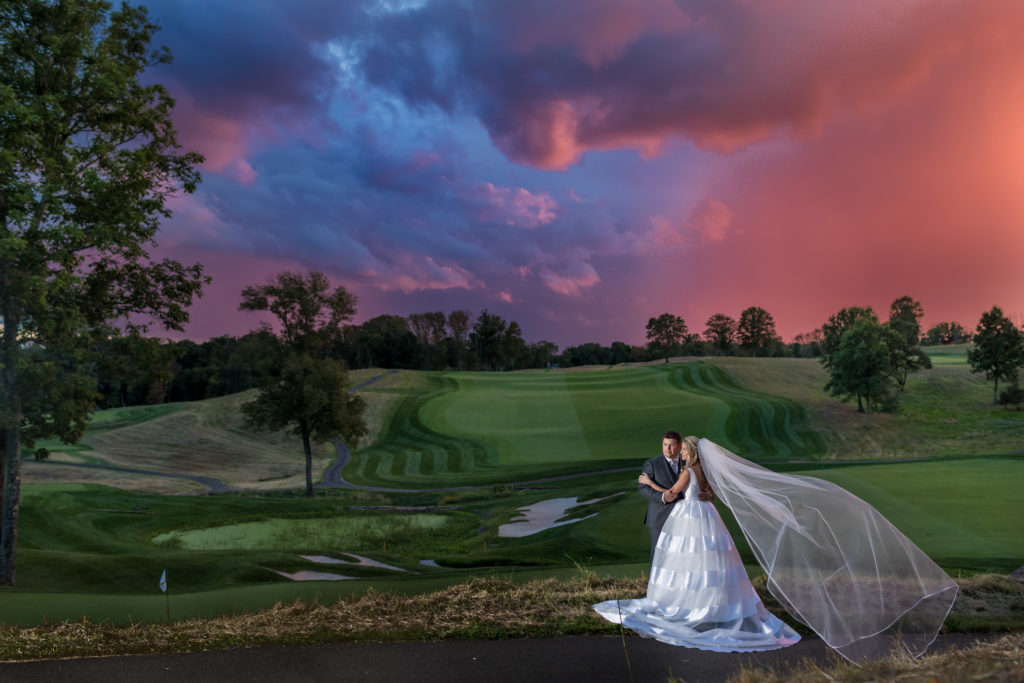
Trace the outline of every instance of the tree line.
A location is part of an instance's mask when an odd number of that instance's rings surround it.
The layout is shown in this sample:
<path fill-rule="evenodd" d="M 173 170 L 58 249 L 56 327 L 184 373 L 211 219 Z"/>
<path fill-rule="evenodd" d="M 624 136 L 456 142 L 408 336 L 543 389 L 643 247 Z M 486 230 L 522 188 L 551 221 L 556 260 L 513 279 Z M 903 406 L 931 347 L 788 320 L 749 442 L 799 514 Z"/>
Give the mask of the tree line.
<path fill-rule="evenodd" d="M 343 362 L 349 370 L 376 367 L 389 369 L 501 371 L 645 362 L 677 356 L 733 356 L 822 358 L 829 369 L 842 332 L 863 313 L 878 321 L 871 308 L 844 308 L 820 328 L 798 335 L 787 345 L 776 332 L 773 315 L 761 307 L 748 307 L 736 319 L 720 312 L 709 317 L 701 334 L 691 333 L 683 317 L 668 313 L 650 319 L 646 325 L 647 345 L 631 345 L 618 340 L 608 345 L 591 342 L 561 348 L 551 341 L 526 342 L 521 326 L 485 309 L 475 316 L 470 310 L 438 311 L 401 315 L 383 314 L 359 324 L 341 324 L 325 351 L 326 357 Z M 208 399 L 258 387 L 280 367 L 283 350 L 271 327 L 266 325 L 240 336 L 223 335 L 203 342 L 162 340 L 144 336 L 136 330 L 115 330 L 95 344 L 99 361 L 94 367 L 101 408 Z M 924 334 L 920 334 L 920 304 L 906 297 L 895 302 L 887 326 L 900 332 L 903 341 L 890 364 L 897 387 L 904 388 L 907 374 L 928 362 L 922 346 L 959 343 L 972 338 L 959 323 L 940 323 Z M 885 409 L 892 401 L 876 395 L 874 406 Z M 863 411 L 863 392 L 858 403 Z"/>

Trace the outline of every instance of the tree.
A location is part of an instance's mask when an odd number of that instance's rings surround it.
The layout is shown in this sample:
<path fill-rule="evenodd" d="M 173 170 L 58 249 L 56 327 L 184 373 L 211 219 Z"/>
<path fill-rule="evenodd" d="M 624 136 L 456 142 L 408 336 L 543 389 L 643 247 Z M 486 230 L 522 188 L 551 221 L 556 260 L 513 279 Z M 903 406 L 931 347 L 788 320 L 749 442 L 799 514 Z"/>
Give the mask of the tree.
<path fill-rule="evenodd" d="M 960 323 L 954 321 L 952 322 L 942 322 L 927 331 L 922 342 L 931 345 L 964 343 L 969 341 L 969 335 L 965 329 Z"/>
<path fill-rule="evenodd" d="M 646 326 L 646 337 L 652 352 L 660 351 L 667 364 L 670 354 L 676 350 L 683 341 L 689 331 L 683 318 L 669 313 L 663 313 L 657 318 L 650 318 Z"/>
<path fill-rule="evenodd" d="M 716 313 L 707 320 L 704 335 L 705 340 L 724 355 L 730 355 L 732 348 L 736 341 L 737 321 L 724 314 Z"/>
<path fill-rule="evenodd" d="M 1011 385 L 999 393 L 999 403 L 1005 407 L 1013 404 L 1019 412 L 1024 402 L 1024 389 L 1016 385 Z"/>
<path fill-rule="evenodd" d="M 871 406 L 875 405 L 892 408 L 895 400 L 891 393 L 892 379 L 892 370 L 890 346 L 894 341 L 898 341 L 898 334 L 869 316 L 861 316 L 841 336 L 838 348 L 833 352 L 830 367 L 830 377 L 825 388 L 843 401 L 849 400 L 856 396 L 863 399 L 866 415 L 866 426 L 870 428 Z"/>
<path fill-rule="evenodd" d="M 821 355 L 821 344 L 823 337 L 823 333 L 821 328 L 817 328 L 810 332 L 798 334 L 794 337 L 794 343 L 791 345 L 794 357 L 817 357 Z"/>
<path fill-rule="evenodd" d="M 373 367 L 392 368 L 409 359 L 402 357 L 410 352 L 408 338 L 399 349 L 401 338 L 410 332 L 407 320 L 401 316 L 389 314 L 383 314 L 368 320 L 358 327 L 356 338 L 356 359 L 359 367 Z"/>
<path fill-rule="evenodd" d="M 20 491 L 21 446 L 32 447 L 34 439 L 54 436 L 71 443 L 79 438 L 97 398 L 94 379 L 85 371 L 91 361 L 90 346 L 109 335 L 118 320 L 127 328 L 146 329 L 138 314 L 177 331 L 188 321 L 187 307 L 206 281 L 199 264 L 187 267 L 173 260 L 151 261 L 148 251 L 162 220 L 170 215 L 165 198 L 178 191 L 193 192 L 200 178 L 197 168 L 201 155 L 181 151 L 171 119 L 173 101 L 161 85 L 140 83 L 145 68 L 171 61 L 166 50 L 150 51 L 149 43 L 156 26 L 148 21 L 145 8 L 123 5 L 115 12 L 106 1 L 50 2 L 43 0 L 8 0 L 0 4 L 0 315 L 3 321 L 0 364 L 0 584 L 14 585 Z"/>
<path fill-rule="evenodd" d="M 522 335 L 522 331 L 519 325 L 516 321 L 511 321 L 508 325 L 504 333 L 501 347 L 506 369 L 516 369 L 522 367 L 522 364 L 526 362 L 527 345 Z"/>
<path fill-rule="evenodd" d="M 331 291 L 329 281 L 323 273 L 313 270 L 307 276 L 290 272 L 280 273 L 267 285 L 244 287 L 239 310 L 268 311 L 274 314 L 280 326 L 279 335 L 285 356 L 280 375 L 263 386 L 255 400 L 242 405 L 242 411 L 255 428 L 271 431 L 285 429 L 301 438 L 305 457 L 306 495 L 313 496 L 311 442 L 321 443 L 338 437 L 352 443 L 367 432 L 362 417 L 366 402 L 346 390 L 347 372 L 343 363 L 326 355 L 340 334 L 342 324 L 355 314 L 356 297 L 340 286 Z"/>
<path fill-rule="evenodd" d="M 1001 379 L 1016 385 L 1018 370 L 1024 363 L 1024 334 L 1006 317 L 998 306 L 994 306 L 989 312 L 983 314 L 976 329 L 974 337 L 974 348 L 967 352 L 968 359 L 972 372 L 985 372 L 987 380 L 994 380 L 993 402 L 998 404 L 998 386 Z"/>
<path fill-rule="evenodd" d="M 822 327 L 822 335 L 820 345 L 821 354 L 818 360 L 825 369 L 831 371 L 834 359 L 839 349 L 842 334 L 853 326 L 858 319 L 865 318 L 878 323 L 877 316 L 871 307 L 847 307 L 832 315 Z M 864 412 L 862 397 L 858 394 L 858 412 Z"/>
<path fill-rule="evenodd" d="M 889 319 L 887 324 L 899 337 L 901 343 L 895 343 L 891 346 L 893 374 L 900 389 L 904 390 L 909 373 L 933 367 L 930 358 L 921 348 L 920 343 L 922 335 L 920 321 L 923 316 L 923 306 L 907 295 L 897 299 L 891 305 Z"/>
<path fill-rule="evenodd" d="M 756 356 L 758 351 L 767 350 L 777 341 L 778 337 L 776 333 L 774 319 L 765 309 L 758 307 L 750 307 L 741 312 L 737 328 L 736 336 L 741 347 L 750 351 L 752 355 Z"/>
<path fill-rule="evenodd" d="M 142 403 L 160 403 L 164 401 L 166 383 L 172 378 L 171 363 L 180 351 L 175 345 L 163 343 L 159 338 L 145 337 L 137 329 L 125 331 L 113 330 L 107 339 L 101 340 L 97 346 L 97 373 L 101 387 L 109 397 L 105 402 L 105 407 L 136 405 Z"/>
<path fill-rule="evenodd" d="M 538 342 L 529 344 L 527 348 L 528 362 L 528 367 L 535 368 L 545 368 L 549 366 L 558 352 L 558 346 L 552 342 L 546 340 L 542 340 Z"/>
<path fill-rule="evenodd" d="M 483 370 L 494 370 L 502 367 L 504 360 L 504 343 L 507 323 L 503 318 L 484 309 L 479 315 L 470 334 L 470 343 Z"/>
<path fill-rule="evenodd" d="M 456 367 L 460 372 L 463 368 L 466 343 L 470 327 L 471 312 L 463 309 L 458 309 L 448 313 L 447 326 L 452 340 L 456 358 Z"/>
<path fill-rule="evenodd" d="M 631 360 L 631 350 L 628 344 L 620 341 L 614 341 L 609 348 L 609 364 L 618 364 L 627 362 Z"/>

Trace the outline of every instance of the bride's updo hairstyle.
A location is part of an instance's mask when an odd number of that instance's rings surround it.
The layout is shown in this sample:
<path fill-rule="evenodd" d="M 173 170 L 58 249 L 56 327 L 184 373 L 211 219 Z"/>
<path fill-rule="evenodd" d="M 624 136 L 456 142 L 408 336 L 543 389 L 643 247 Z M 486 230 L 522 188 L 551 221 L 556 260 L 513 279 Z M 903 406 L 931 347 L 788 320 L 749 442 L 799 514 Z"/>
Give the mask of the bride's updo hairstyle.
<path fill-rule="evenodd" d="M 698 448 L 699 438 L 691 435 L 684 438 L 682 442 L 682 448 L 686 453 L 685 468 L 691 468 L 695 465 L 700 463 Z"/>

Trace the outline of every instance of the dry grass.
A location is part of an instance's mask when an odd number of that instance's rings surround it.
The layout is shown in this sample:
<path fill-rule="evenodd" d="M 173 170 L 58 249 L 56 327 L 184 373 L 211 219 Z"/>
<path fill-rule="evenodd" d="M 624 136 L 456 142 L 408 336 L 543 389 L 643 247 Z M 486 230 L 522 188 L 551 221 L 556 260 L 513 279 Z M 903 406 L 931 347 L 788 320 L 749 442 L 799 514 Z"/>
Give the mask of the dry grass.
<path fill-rule="evenodd" d="M 384 370 L 373 370 L 371 377 L 385 373 L 380 379 L 367 386 L 365 390 L 356 392 L 366 401 L 367 406 L 363 416 L 367 427 L 367 435 L 361 439 L 354 450 L 370 445 L 376 437 L 384 432 L 395 410 L 405 396 L 408 390 L 417 390 L 427 385 L 423 373 L 404 371 L 392 372 Z M 356 385 L 357 381 L 353 380 L 351 384 Z"/>
<path fill-rule="evenodd" d="M 961 649 L 952 648 L 940 653 L 914 658 L 908 655 L 895 655 L 885 659 L 871 662 L 859 667 L 837 658 L 826 663 L 805 660 L 801 665 L 783 670 L 749 669 L 729 677 L 729 683 L 819 683 L 841 681 L 848 683 L 863 683 L 879 681 L 937 683 L 941 681 L 1024 682 L 1024 633 L 1012 633 L 991 642 L 981 642 L 973 646 Z"/>
<path fill-rule="evenodd" d="M 74 467 L 62 467 L 25 461 L 21 467 L 21 483 L 84 483 L 99 484 L 137 492 L 171 495 L 190 493 L 205 493 L 209 488 L 189 480 L 133 474 L 106 470 Z M 78 460 L 68 460 L 74 462 Z"/>
<path fill-rule="evenodd" d="M 186 405 L 169 415 L 123 427 L 89 432 L 81 442 L 92 449 L 90 454 L 111 465 L 165 472 L 194 474 L 222 480 L 230 484 L 254 489 L 299 487 L 304 485 L 304 462 L 300 438 L 283 432 L 269 433 L 252 432 L 245 424 L 239 406 L 255 397 L 255 389 L 246 392 Z M 314 472 L 326 468 L 334 458 L 334 448 L 329 444 L 314 446 L 313 459 Z M 156 492 L 166 487 L 166 483 L 156 478 L 144 478 L 152 483 L 141 490 Z M 80 482 L 84 480 L 86 469 L 74 468 Z"/>
<path fill-rule="evenodd" d="M 0 661 L 46 658 L 182 651 L 271 644 L 423 639 L 532 637 L 589 633 L 617 634 L 617 627 L 596 616 L 590 605 L 607 599 L 640 597 L 646 592 L 646 578 L 602 579 L 585 570 L 571 580 L 544 579 L 521 585 L 497 578 L 477 579 L 426 595 L 406 596 L 369 591 L 328 605 L 298 601 L 249 614 L 120 627 L 86 621 L 24 628 L 0 626 Z M 945 653 L 916 660 L 896 657 L 861 669 L 832 662 L 828 671 L 816 663 L 807 664 L 800 680 L 928 680 L 933 670 L 958 672 L 954 676 L 940 675 L 941 680 L 965 680 L 961 672 L 1023 672 L 1024 634 L 1018 633 L 970 651 L 974 654 Z M 1004 577 L 980 576 L 960 580 L 964 591 L 973 601 L 962 606 L 969 611 L 982 601 L 992 613 L 1012 614 L 1020 623 L 1024 610 L 1020 602 L 1024 582 Z M 736 680 L 746 682 L 792 680 L 790 672 L 746 671 Z M 766 599 L 762 578 L 754 584 Z M 983 678 L 978 680 L 1021 680 L 1010 678 Z"/>
<path fill-rule="evenodd" d="M 193 619 L 168 623 L 136 624 L 124 627 L 81 621 L 24 628 L 0 626 L 0 661 L 86 656 L 183 651 L 277 643 L 306 643 L 374 640 L 544 636 L 568 633 L 615 633 L 615 627 L 601 619 L 591 610 L 591 604 L 616 597 L 643 595 L 647 580 L 603 580 L 589 576 L 571 581 L 544 580 L 522 585 L 500 579 L 477 579 L 427 595 L 406 596 L 369 591 L 328 605 L 298 601 L 285 605 L 280 603 L 260 612 L 209 619 Z"/>
<path fill-rule="evenodd" d="M 300 438 L 283 432 L 269 433 L 254 432 L 245 425 L 239 406 L 255 397 L 256 389 L 237 394 L 187 404 L 169 415 L 127 426 L 89 431 L 82 442 L 90 455 L 110 465 L 163 472 L 193 474 L 219 479 L 229 484 L 253 490 L 301 487 L 305 485 L 304 461 Z M 189 481 L 80 468 L 41 466 L 25 463 L 22 480 L 28 483 L 74 482 L 99 483 L 139 492 L 168 494 L 206 491 L 205 487 Z M 412 386 L 416 374 L 404 372 L 389 374 L 380 368 L 350 371 L 349 380 L 353 386 L 382 375 L 370 388 L 402 388 Z M 390 416 L 397 399 L 397 394 L 360 392 L 368 402 L 367 419 L 370 434 L 377 434 Z M 335 459 L 335 450 L 331 444 L 314 445 L 313 472 L 322 471 Z M 77 452 L 54 450 L 49 459 L 55 463 L 84 461 Z"/>

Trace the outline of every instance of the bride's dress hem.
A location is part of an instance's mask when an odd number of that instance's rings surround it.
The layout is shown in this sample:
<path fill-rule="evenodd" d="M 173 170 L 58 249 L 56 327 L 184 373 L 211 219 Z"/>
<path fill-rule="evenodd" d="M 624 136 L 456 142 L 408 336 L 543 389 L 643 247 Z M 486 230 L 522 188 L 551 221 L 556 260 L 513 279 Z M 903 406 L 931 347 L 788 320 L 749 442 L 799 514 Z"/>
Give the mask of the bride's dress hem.
<path fill-rule="evenodd" d="M 751 584 L 734 543 L 712 502 L 699 501 L 696 478 L 691 478 L 684 500 L 676 504 L 665 524 L 656 546 L 646 597 L 637 599 L 611 600 L 592 606 L 602 617 L 613 623 L 618 623 L 645 637 L 669 644 L 716 652 L 753 652 L 775 650 L 797 643 L 801 638 L 791 627 L 767 610 Z"/>

